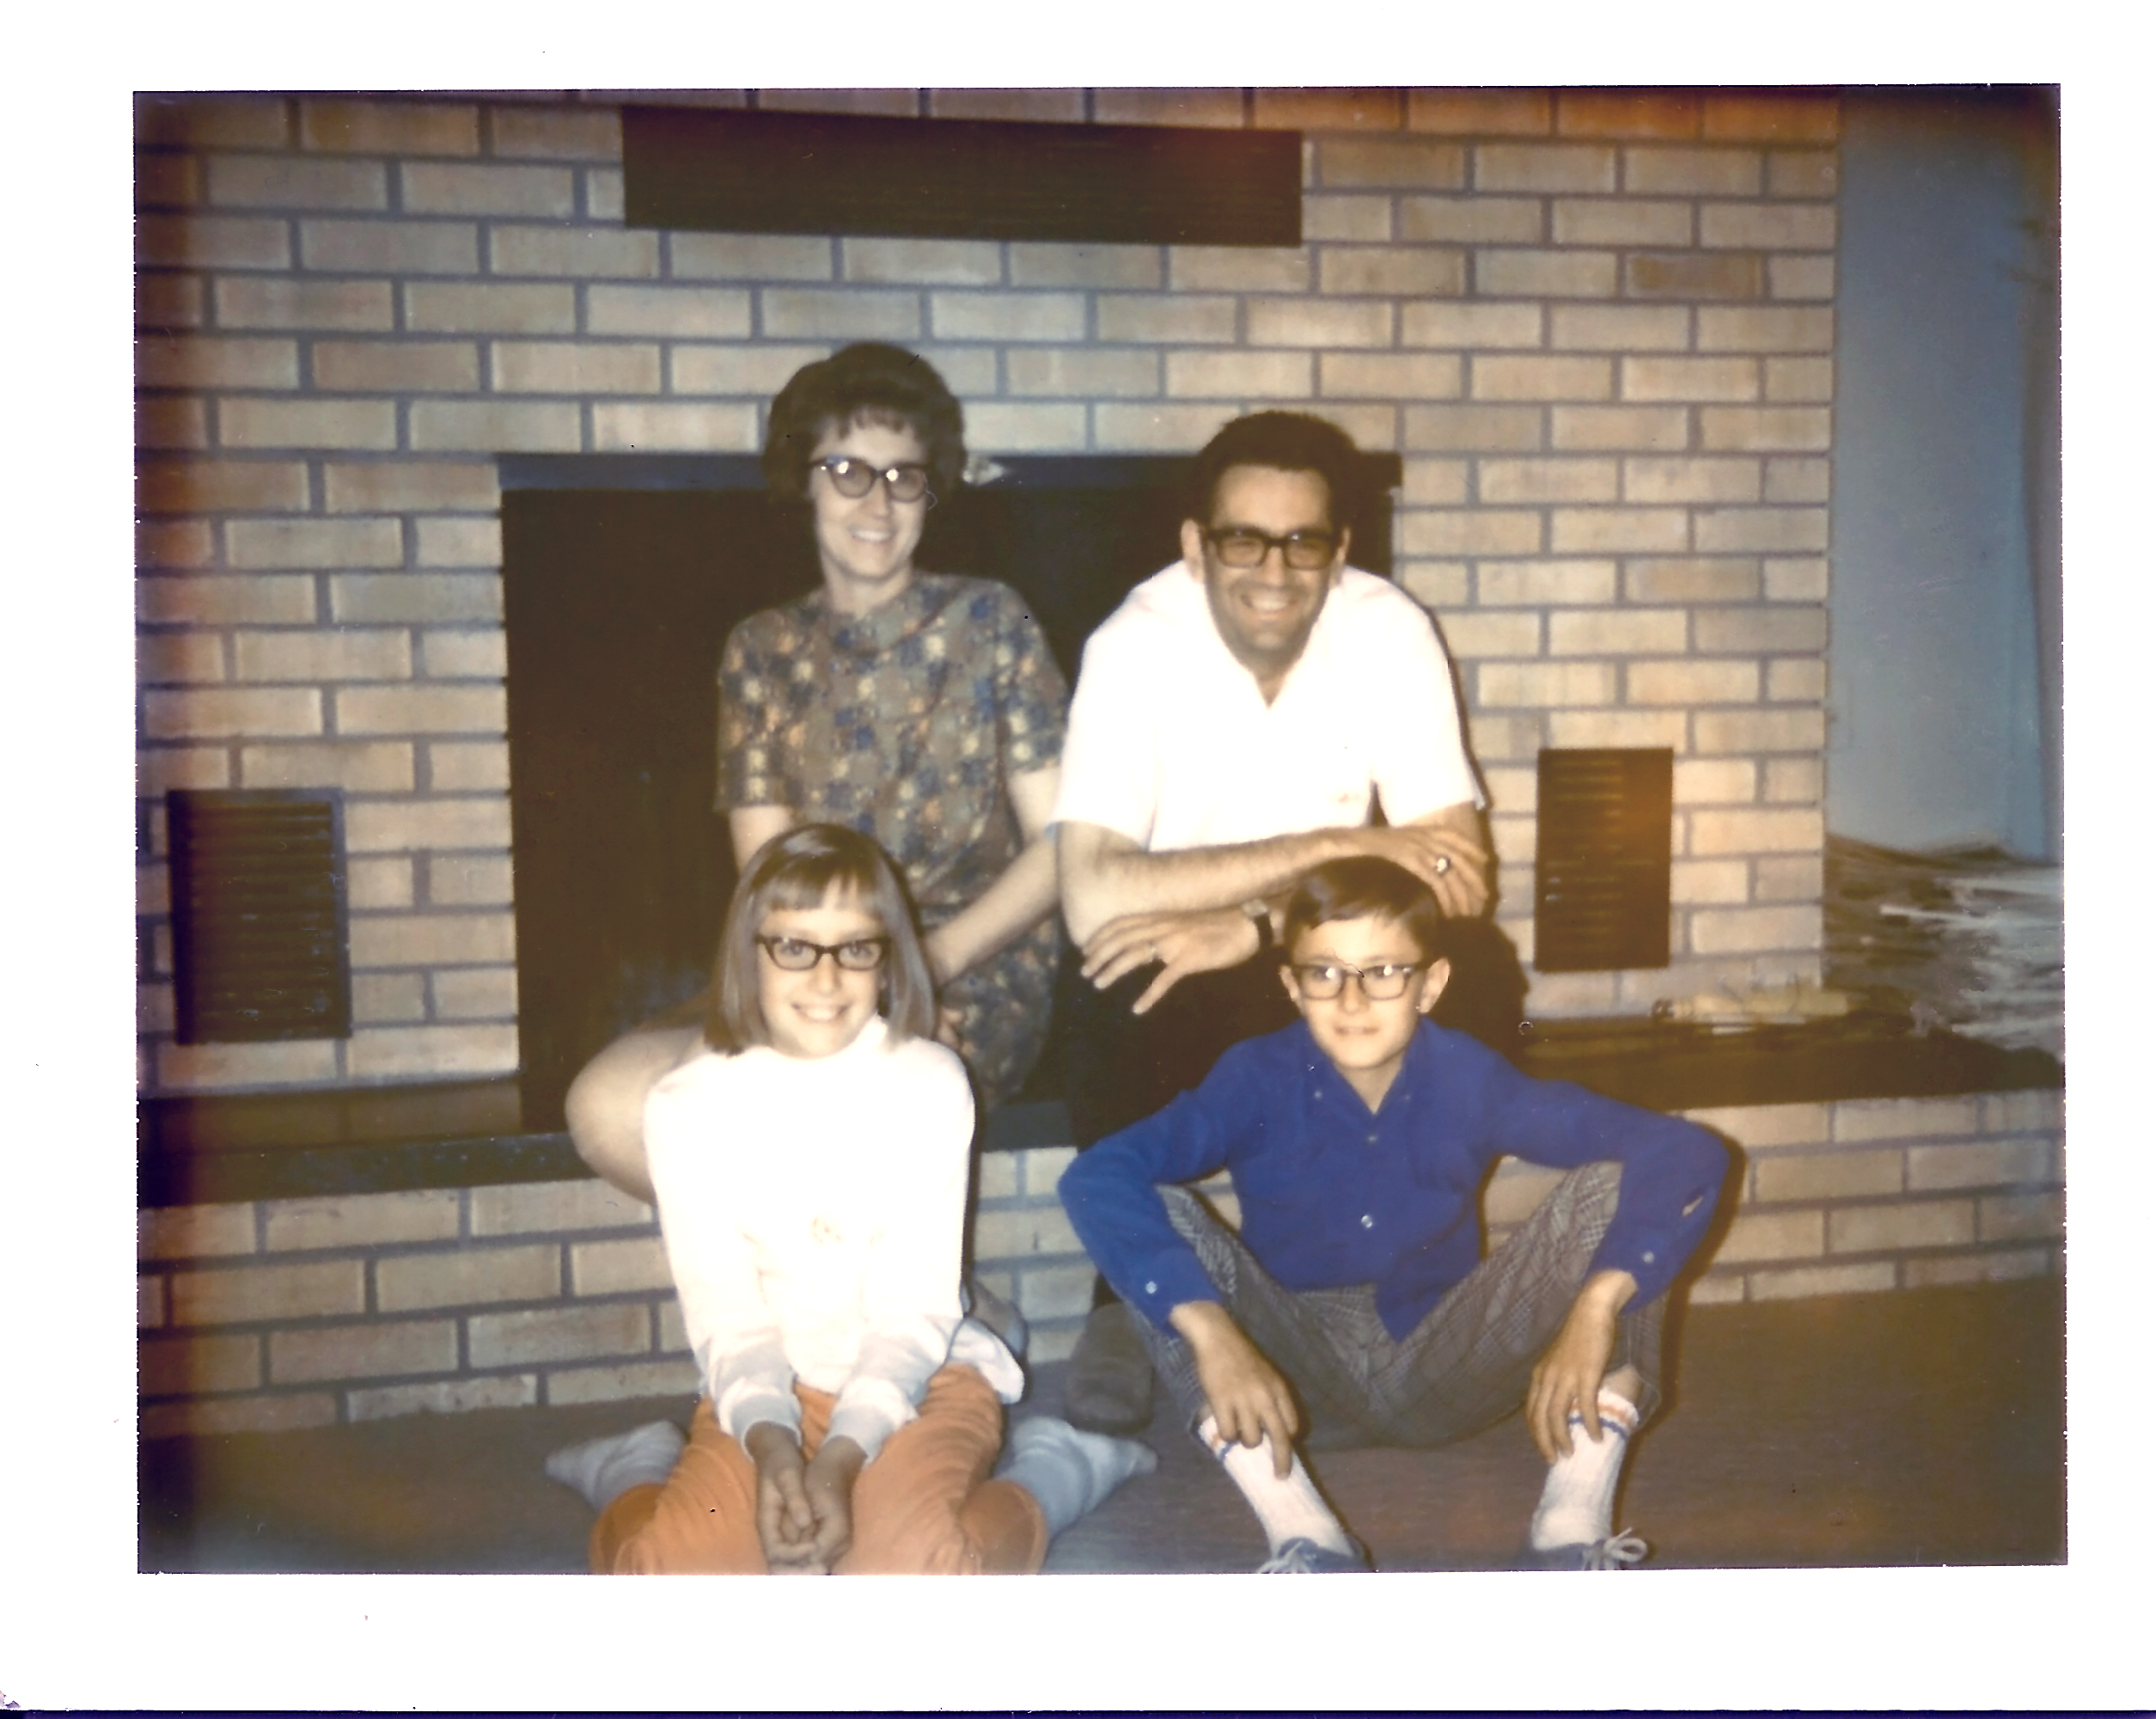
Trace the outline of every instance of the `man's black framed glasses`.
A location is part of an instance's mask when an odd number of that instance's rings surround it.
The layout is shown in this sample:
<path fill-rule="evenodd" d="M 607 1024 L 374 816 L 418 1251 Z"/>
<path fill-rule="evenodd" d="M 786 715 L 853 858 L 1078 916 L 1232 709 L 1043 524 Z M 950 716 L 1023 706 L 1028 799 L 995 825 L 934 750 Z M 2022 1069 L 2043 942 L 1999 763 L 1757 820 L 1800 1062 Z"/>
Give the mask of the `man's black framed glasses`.
<path fill-rule="evenodd" d="M 1283 536 L 1272 535 L 1249 528 L 1234 526 L 1206 529 L 1203 535 L 1217 558 L 1225 566 L 1242 568 L 1261 566 L 1273 548 L 1280 549 L 1286 566 L 1299 571 L 1317 571 L 1330 566 L 1340 545 L 1340 536 L 1332 531 L 1296 531 Z"/>

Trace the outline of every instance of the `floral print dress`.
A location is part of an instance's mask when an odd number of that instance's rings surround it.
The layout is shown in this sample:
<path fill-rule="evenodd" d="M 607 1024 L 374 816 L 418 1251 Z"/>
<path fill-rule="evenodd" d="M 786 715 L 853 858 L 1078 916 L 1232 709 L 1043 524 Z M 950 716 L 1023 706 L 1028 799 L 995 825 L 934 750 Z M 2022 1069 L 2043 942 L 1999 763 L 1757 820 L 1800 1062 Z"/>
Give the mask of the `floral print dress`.
<path fill-rule="evenodd" d="M 1007 791 L 1008 780 L 1060 762 L 1068 689 L 1036 621 L 1016 590 L 992 580 L 919 572 L 897 597 L 860 616 L 834 612 L 822 590 L 748 618 L 730 634 L 719 664 L 719 810 L 775 804 L 802 820 L 840 823 L 876 838 L 905 874 L 926 929 L 934 930 L 978 899 L 1025 845 Z M 1047 1031 L 1062 938 L 1054 913 L 1041 924 L 942 990 L 942 1001 L 960 1011 L 962 1043 L 985 1106 L 1011 1098 L 1032 1068 Z"/>

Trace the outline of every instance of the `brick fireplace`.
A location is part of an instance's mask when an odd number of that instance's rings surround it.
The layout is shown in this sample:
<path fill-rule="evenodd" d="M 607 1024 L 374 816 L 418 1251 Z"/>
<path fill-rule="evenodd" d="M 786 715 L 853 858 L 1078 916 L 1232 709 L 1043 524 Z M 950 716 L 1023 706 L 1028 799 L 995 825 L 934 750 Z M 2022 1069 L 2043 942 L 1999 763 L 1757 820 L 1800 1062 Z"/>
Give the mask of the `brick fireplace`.
<path fill-rule="evenodd" d="M 1394 540 L 1398 578 L 1437 615 L 1458 669 L 1503 865 L 1501 922 L 1520 946 L 1541 1016 L 1629 1012 L 1711 986 L 1818 976 L 1828 480 L 1831 435 L 1836 103 L 1821 96 L 1699 93 L 1093 91 L 880 93 L 907 113 L 1295 128 L 1304 134 L 1304 245 L 1286 250 L 665 233 L 623 226 L 619 113 L 574 101 L 143 97 L 139 103 L 142 1089 L 159 1092 L 449 1078 L 514 1068 L 516 1010 L 501 614 L 498 454 L 753 451 L 767 398 L 798 364 L 851 337 L 897 340 L 928 354 L 967 405 L 970 443 L 986 455 L 1189 451 L 1237 411 L 1280 405 L 1321 411 L 1405 466 Z M 355 1029 L 350 1038 L 188 1047 L 174 1043 L 162 794 L 168 787 L 326 786 L 346 793 Z M 1536 749 L 1611 745 L 1675 749 L 1672 963 L 1665 970 L 1534 976 L 1530 921 Z"/>

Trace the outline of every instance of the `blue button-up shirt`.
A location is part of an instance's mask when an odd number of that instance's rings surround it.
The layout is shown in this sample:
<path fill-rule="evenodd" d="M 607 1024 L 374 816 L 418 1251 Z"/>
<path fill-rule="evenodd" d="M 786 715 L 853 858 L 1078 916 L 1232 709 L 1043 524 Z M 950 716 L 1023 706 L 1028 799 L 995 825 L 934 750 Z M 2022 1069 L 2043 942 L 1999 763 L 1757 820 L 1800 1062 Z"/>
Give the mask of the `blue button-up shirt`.
<path fill-rule="evenodd" d="M 1293 1290 L 1373 1283 L 1377 1312 L 1395 1339 L 1403 1338 L 1480 1260 L 1479 1190 L 1488 1170 L 1503 1155 L 1562 1169 L 1607 1159 L 1624 1166 L 1615 1213 L 1590 1269 L 1629 1271 L 1641 1304 L 1664 1291 L 1707 1233 L 1731 1162 L 1721 1141 L 1697 1125 L 1598 1095 L 1571 1083 L 1531 1079 L 1470 1037 L 1421 1022 L 1380 1105 L 1373 1114 L 1299 1023 L 1229 1049 L 1199 1088 L 1084 1152 L 1062 1175 L 1058 1192 L 1086 1249 L 1115 1290 L 1164 1329 L 1175 1306 L 1219 1298 L 1194 1251 L 1172 1227 L 1157 1188 L 1230 1171 L 1242 1213 L 1241 1238 L 1268 1273 Z"/>

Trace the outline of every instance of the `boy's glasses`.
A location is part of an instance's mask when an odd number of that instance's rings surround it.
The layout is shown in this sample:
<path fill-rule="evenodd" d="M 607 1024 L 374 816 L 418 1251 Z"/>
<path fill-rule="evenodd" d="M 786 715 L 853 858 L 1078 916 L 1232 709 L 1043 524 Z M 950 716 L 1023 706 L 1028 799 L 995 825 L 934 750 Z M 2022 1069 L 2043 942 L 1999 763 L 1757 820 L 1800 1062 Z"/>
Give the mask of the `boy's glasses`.
<path fill-rule="evenodd" d="M 880 468 L 865 461 L 846 456 L 832 456 L 815 462 L 810 469 L 824 470 L 837 493 L 850 499 L 865 497 L 880 479 L 886 486 L 892 501 L 909 504 L 928 495 L 928 469 L 921 464 L 904 463 Z"/>
<path fill-rule="evenodd" d="M 813 970 L 826 955 L 832 957 L 839 969 L 858 972 L 873 971 L 883 961 L 891 941 L 887 936 L 858 939 L 835 945 L 827 945 L 792 936 L 758 936 L 756 940 L 776 966 L 786 971 L 803 972 Z"/>
<path fill-rule="evenodd" d="M 1405 994 L 1413 976 L 1429 963 L 1421 962 L 1407 963 L 1386 963 L 1364 968 L 1337 963 L 1293 963 L 1290 969 L 1300 994 L 1310 1000 L 1328 1000 L 1341 996 L 1350 976 L 1355 979 L 1365 998 L 1374 1002 L 1396 1000 Z"/>
<path fill-rule="evenodd" d="M 1330 566 L 1339 546 L 1338 534 L 1328 531 L 1298 531 L 1278 537 L 1247 527 L 1207 528 L 1203 535 L 1219 560 L 1225 566 L 1244 568 L 1261 566 L 1272 549 L 1279 548 L 1288 567 L 1300 571 L 1319 571 Z"/>

